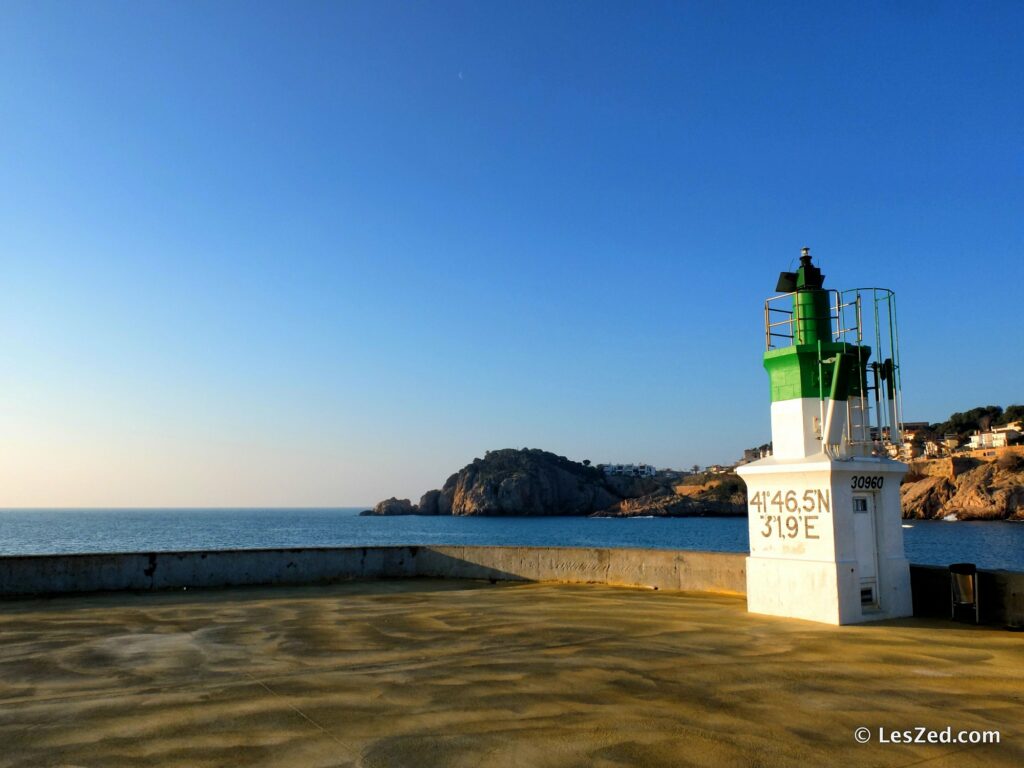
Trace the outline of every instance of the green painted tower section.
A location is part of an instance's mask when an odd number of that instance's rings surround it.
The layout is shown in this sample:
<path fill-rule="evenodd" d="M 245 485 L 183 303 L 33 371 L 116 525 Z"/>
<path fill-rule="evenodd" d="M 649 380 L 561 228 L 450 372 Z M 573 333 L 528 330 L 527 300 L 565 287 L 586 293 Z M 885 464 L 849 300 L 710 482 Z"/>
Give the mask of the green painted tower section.
<path fill-rule="evenodd" d="M 831 317 L 828 292 L 823 289 L 824 275 L 812 264 L 809 249 L 804 248 L 802 253 L 800 266 L 796 274 L 796 292 L 793 297 L 794 341 L 796 345 L 814 345 L 820 342 L 829 344 L 832 340 Z"/>
<path fill-rule="evenodd" d="M 769 375 L 772 402 L 803 398 L 846 400 L 851 396 L 860 394 L 866 383 L 865 376 L 870 349 L 833 340 L 833 320 L 828 291 L 823 287 L 825 275 L 813 264 L 808 248 L 804 248 L 797 273 L 783 272 L 776 290 L 792 293 L 792 343 L 788 346 L 767 350 L 764 356 L 764 365 Z"/>

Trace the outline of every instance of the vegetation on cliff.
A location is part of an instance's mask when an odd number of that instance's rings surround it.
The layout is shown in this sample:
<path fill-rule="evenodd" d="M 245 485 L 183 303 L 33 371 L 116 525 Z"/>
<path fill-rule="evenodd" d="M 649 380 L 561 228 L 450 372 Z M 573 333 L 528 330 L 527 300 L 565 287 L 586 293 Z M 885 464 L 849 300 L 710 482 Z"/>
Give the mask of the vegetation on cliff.
<path fill-rule="evenodd" d="M 976 431 L 986 431 L 992 427 L 1008 424 L 1017 421 L 1024 421 L 1024 405 L 1014 404 L 1003 408 L 995 405 L 981 406 L 962 412 L 953 413 L 946 421 L 931 425 L 929 431 L 938 435 L 955 434 L 962 438 Z"/>

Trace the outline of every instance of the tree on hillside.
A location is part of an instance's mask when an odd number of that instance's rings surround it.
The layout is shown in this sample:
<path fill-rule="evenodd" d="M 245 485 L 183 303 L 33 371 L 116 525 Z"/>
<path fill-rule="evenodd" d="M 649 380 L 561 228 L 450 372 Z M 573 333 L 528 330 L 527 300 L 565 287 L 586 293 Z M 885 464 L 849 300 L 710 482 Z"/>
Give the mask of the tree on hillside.
<path fill-rule="evenodd" d="M 995 424 L 1000 423 L 999 419 L 1005 414 L 1000 406 L 989 405 L 971 409 L 965 412 L 953 413 L 947 421 L 934 427 L 934 431 L 940 434 L 954 433 L 962 437 L 967 435 L 977 430 L 985 431 Z"/>
<path fill-rule="evenodd" d="M 1002 415 L 995 423 L 998 424 L 1008 424 L 1017 421 L 1024 421 L 1024 405 L 1016 404 L 1007 406 Z"/>

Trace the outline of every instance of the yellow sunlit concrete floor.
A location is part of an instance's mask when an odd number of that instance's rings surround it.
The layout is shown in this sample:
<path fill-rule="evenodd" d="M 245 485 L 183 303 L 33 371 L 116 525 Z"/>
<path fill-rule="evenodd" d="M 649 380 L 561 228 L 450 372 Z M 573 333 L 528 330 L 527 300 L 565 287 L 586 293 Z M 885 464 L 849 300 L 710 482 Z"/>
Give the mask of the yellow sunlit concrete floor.
<path fill-rule="evenodd" d="M 416 766 L 567 766 L 1024 766 L 1024 635 L 919 619 L 840 628 L 748 615 L 741 599 L 588 586 L 409 580 L 294 588 L 254 588 L 151 594 L 123 594 L 0 602 L 0 766 Z M 1000 745 L 879 745 L 878 727 L 1000 730 Z M 871 744 L 857 745 L 852 734 L 861 725 L 873 730 Z"/>

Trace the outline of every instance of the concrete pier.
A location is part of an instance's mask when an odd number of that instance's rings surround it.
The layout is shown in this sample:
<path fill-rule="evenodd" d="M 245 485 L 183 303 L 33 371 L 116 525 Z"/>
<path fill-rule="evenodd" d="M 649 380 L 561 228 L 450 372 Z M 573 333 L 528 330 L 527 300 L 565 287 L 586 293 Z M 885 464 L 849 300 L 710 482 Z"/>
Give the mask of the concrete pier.
<path fill-rule="evenodd" d="M 745 553 L 616 548 L 453 546 L 398 546 L 392 547 L 316 548 L 19 556 L 0 557 L 0 598 L 114 591 L 145 591 L 265 585 L 307 585 L 346 581 L 406 578 L 447 578 L 624 586 L 659 590 L 744 596 L 746 591 Z M 983 623 L 1016 627 L 1024 626 L 1024 574 L 996 570 L 978 572 Z M 911 566 L 914 615 L 944 617 L 949 611 L 949 583 L 946 569 L 929 566 Z"/>
<path fill-rule="evenodd" d="M 1018 634 L 927 619 L 904 619 L 840 628 L 746 613 L 742 597 L 586 585 L 416 578 L 317 585 L 110 593 L 0 602 L 0 767 L 72 766 L 192 768 L 199 766 L 281 768 L 576 768 L 763 766 L 767 768 L 925 765 L 931 768 L 1014 768 L 1024 764 L 1024 647 Z M 999 732 L 999 744 L 879 743 L 879 732 L 920 728 Z M 857 743 L 857 728 L 869 728 L 869 743 Z"/>

